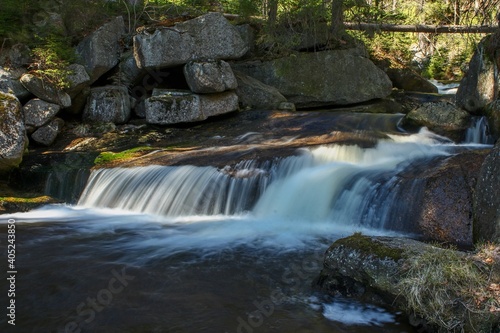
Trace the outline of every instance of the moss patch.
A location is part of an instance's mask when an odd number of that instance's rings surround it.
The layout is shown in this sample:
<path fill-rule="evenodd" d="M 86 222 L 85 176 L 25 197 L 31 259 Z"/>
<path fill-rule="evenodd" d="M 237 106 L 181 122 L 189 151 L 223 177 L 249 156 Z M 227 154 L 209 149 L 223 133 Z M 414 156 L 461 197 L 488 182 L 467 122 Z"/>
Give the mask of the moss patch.
<path fill-rule="evenodd" d="M 60 203 L 57 200 L 49 196 L 37 196 L 33 197 L 0 197 L 0 214 L 9 213 L 21 212 L 25 212 L 34 209 L 43 205 L 49 204 Z"/>
<path fill-rule="evenodd" d="M 99 166 L 107 165 L 113 163 L 139 157 L 157 148 L 147 147 L 138 147 L 130 149 L 120 152 L 102 152 L 94 161 L 94 165 Z"/>
<path fill-rule="evenodd" d="M 354 233 L 351 237 L 343 238 L 338 240 L 333 244 L 336 246 L 340 245 L 348 247 L 353 249 L 357 249 L 363 253 L 374 255 L 380 258 L 389 258 L 397 261 L 403 258 L 402 252 L 398 249 L 392 248 L 385 245 L 367 236 L 364 236 L 360 233 Z"/>

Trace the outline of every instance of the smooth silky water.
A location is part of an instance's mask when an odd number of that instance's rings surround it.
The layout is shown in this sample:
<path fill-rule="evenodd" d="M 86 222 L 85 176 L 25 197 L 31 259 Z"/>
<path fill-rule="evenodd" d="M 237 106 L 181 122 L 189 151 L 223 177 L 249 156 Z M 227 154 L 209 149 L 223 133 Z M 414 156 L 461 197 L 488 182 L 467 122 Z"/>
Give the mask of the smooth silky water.
<path fill-rule="evenodd" d="M 357 231 L 374 235 L 408 235 L 404 222 L 415 207 L 402 205 L 398 198 L 409 191 L 419 192 L 419 182 L 397 177 L 404 169 L 423 167 L 428 159 L 444 158 L 462 149 L 475 149 L 476 144 L 455 145 L 423 128 L 419 133 L 411 135 L 393 133 L 372 148 L 333 145 L 301 150 L 301 155 L 265 162 L 244 161 L 235 166 L 223 168 L 184 166 L 152 166 L 137 168 L 104 169 L 93 171 L 77 205 L 53 205 L 29 212 L 2 216 L 2 224 L 13 218 L 16 222 L 17 279 L 16 284 L 16 332 L 104 332 L 414 332 L 400 313 L 338 297 L 327 296 L 314 289 L 313 282 L 321 270 L 324 252 L 334 240 Z M 6 228 L 2 228 L 2 243 L 7 239 Z M 0 284 L 3 293 L 8 287 L 4 279 Z M 4 316 L 0 321 L 3 328 L 7 326 Z"/>

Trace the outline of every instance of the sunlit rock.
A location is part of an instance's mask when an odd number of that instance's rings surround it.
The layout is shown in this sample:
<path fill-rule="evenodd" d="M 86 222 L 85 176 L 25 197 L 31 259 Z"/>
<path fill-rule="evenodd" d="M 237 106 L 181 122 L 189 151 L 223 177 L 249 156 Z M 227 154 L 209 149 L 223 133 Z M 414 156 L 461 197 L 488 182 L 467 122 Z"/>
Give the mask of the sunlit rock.
<path fill-rule="evenodd" d="M 51 83 L 45 81 L 38 77 L 31 74 L 24 74 L 20 80 L 24 87 L 34 95 L 39 98 L 48 102 L 54 103 L 59 105 L 64 108 L 71 106 L 71 97 L 65 92 L 59 89 Z"/>
<path fill-rule="evenodd" d="M 0 172 L 8 171 L 18 166 L 21 162 L 28 143 L 20 102 L 14 95 L 0 92 Z"/>
<path fill-rule="evenodd" d="M 61 108 L 58 104 L 50 103 L 40 99 L 32 99 L 24 105 L 22 109 L 23 111 L 25 123 L 26 126 L 39 127 L 43 126 L 47 123 L 59 112 Z"/>
<path fill-rule="evenodd" d="M 87 104 L 83 112 L 83 120 L 89 122 L 112 122 L 116 124 L 119 124 L 127 122 L 131 114 L 131 110 L 130 97 L 127 88 L 122 86 L 106 86 L 102 87 L 98 87 L 90 89 L 90 94 L 88 98 Z"/>
<path fill-rule="evenodd" d="M 223 92 L 227 90 L 234 90 L 237 86 L 236 78 L 229 64 L 224 61 L 220 60 L 218 61 L 214 61 L 190 62 L 185 65 L 183 70 L 188 85 L 191 91 L 195 93 L 212 93 Z"/>

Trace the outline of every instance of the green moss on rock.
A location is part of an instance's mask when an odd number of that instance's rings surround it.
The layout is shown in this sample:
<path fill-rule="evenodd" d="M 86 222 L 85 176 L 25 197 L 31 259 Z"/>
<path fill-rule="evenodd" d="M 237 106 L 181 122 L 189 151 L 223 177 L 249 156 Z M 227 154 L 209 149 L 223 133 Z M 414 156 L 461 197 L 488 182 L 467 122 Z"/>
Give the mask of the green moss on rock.
<path fill-rule="evenodd" d="M 360 233 L 356 233 L 349 237 L 340 239 L 335 242 L 332 246 L 338 246 L 342 245 L 355 250 L 358 250 L 365 254 L 374 255 L 382 259 L 385 258 L 389 258 L 395 261 L 397 261 L 403 258 L 403 252 L 396 248 L 391 247 L 386 244 L 379 242 L 375 239 L 371 237 L 365 236 Z"/>

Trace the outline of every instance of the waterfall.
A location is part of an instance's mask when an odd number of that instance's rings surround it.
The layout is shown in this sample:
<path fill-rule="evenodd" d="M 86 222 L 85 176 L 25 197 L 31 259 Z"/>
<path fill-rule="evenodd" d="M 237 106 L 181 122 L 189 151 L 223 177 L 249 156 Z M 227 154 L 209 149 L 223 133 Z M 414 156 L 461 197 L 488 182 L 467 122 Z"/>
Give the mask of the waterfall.
<path fill-rule="evenodd" d="M 425 129 L 417 134 L 409 136 L 393 135 L 391 139 L 381 140 L 374 148 L 363 148 L 353 145 L 334 145 L 302 150 L 302 154 L 258 164 L 253 161 L 244 161 L 232 167 L 223 168 L 186 166 L 154 166 L 127 168 L 103 169 L 93 171 L 85 189 L 79 201 L 79 205 L 89 207 L 108 207 L 173 217 L 199 215 L 235 215 L 248 214 L 262 220 L 277 220 L 318 222 L 333 221 L 339 224 L 350 224 L 381 228 L 393 228 L 396 215 L 401 215 L 401 209 L 409 210 L 413 207 L 404 208 L 401 200 L 406 192 L 418 193 L 418 182 L 403 182 L 398 175 L 410 165 L 415 166 L 421 161 L 436 156 L 447 155 L 450 146 L 439 144 L 443 139 Z"/>
<path fill-rule="evenodd" d="M 486 117 L 482 116 L 480 117 L 472 117 L 471 125 L 466 132 L 465 143 L 494 144 L 494 138 L 489 134 L 488 123 Z"/>

